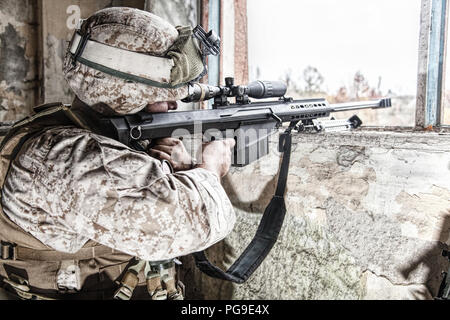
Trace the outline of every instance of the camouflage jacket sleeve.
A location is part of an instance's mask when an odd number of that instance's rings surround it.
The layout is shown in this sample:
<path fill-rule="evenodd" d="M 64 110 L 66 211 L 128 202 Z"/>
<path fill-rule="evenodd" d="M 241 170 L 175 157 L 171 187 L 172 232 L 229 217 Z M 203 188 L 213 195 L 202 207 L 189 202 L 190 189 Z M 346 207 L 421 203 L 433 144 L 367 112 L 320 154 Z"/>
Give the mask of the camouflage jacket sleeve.
<path fill-rule="evenodd" d="M 225 237 L 234 226 L 235 216 L 232 206 L 216 175 L 201 168 L 174 174 L 165 174 L 159 161 L 142 152 L 132 150 L 116 141 L 76 128 L 54 128 L 29 141 L 24 147 L 12 165 L 3 189 L 3 205 L 5 213 L 18 225 L 48 246 L 59 251 L 74 253 L 90 239 L 123 252 L 148 260 L 159 260 L 185 255 L 208 247 Z"/>

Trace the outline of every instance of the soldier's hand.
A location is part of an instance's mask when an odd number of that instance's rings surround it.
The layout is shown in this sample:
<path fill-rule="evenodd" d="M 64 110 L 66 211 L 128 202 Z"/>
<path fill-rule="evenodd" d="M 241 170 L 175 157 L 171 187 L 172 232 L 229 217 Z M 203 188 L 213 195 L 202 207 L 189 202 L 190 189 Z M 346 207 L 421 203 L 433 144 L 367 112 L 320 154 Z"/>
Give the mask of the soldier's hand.
<path fill-rule="evenodd" d="M 160 160 L 165 160 L 169 161 L 175 171 L 180 171 L 187 170 L 191 169 L 192 165 L 192 158 L 186 150 L 183 144 L 179 139 L 173 138 L 164 138 L 155 140 L 154 146 L 147 151 L 149 155 Z"/>
<path fill-rule="evenodd" d="M 211 171 L 215 173 L 220 177 L 225 176 L 228 172 L 230 168 L 231 164 L 231 151 L 235 144 L 235 139 L 224 139 L 226 140 L 215 141 L 202 144 L 202 150 L 199 150 L 200 153 L 196 159 L 200 162 L 195 166 Z"/>

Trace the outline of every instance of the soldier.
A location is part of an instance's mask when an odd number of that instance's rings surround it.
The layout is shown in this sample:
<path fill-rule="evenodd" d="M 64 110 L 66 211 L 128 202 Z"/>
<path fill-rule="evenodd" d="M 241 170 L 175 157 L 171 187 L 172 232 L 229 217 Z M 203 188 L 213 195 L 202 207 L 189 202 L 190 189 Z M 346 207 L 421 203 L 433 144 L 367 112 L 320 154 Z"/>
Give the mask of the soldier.
<path fill-rule="evenodd" d="M 3 141 L 1 149 L 0 182 L 2 189 L 0 220 L 1 259 L 0 264 L 0 281 L 4 290 L 24 299 L 128 299 L 132 298 L 181 299 L 183 294 L 176 280 L 173 259 L 208 248 L 229 234 L 235 224 L 235 213 L 219 180 L 230 168 L 230 150 L 234 145 L 234 140 L 216 141 L 203 145 L 201 163 L 195 165 L 179 140 L 171 138 L 159 140 L 149 149 L 141 145 L 133 149 L 101 134 L 102 130 L 89 123 L 89 111 L 118 115 L 132 114 L 145 109 L 149 112 L 166 112 L 177 108 L 176 101 L 187 96 L 187 83 L 203 75 L 204 67 L 200 50 L 193 41 L 190 27 L 174 27 L 151 13 L 129 8 L 107 8 L 96 13 L 84 22 L 70 44 L 64 63 L 64 75 L 77 98 L 70 107 L 58 104 L 40 106 L 35 109 L 37 114 L 15 125 Z M 166 171 L 168 162 L 172 166 L 173 172 Z"/>

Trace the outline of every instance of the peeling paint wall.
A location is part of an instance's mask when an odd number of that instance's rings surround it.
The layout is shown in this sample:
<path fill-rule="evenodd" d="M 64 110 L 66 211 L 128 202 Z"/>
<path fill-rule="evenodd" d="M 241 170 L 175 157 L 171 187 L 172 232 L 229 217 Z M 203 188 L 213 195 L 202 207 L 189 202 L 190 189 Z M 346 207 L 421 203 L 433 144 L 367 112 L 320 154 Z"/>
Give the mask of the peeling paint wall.
<path fill-rule="evenodd" d="M 38 82 L 37 55 L 37 8 L 36 1 L 30 0 L 0 0 L 0 121 L 14 121 L 28 115 L 37 98 Z"/>
<path fill-rule="evenodd" d="M 199 9 L 197 0 L 173 0 L 169 1 L 165 0 L 146 0 L 145 6 L 145 10 L 153 13 L 161 17 L 175 26 L 180 25 L 190 25 L 194 27 L 198 24 Z"/>
<path fill-rule="evenodd" d="M 426 96 L 428 76 L 428 50 L 431 26 L 431 7 L 432 5 L 431 0 L 421 0 L 421 16 L 419 40 L 419 50 L 417 84 L 416 112 L 415 119 L 416 126 L 425 127 L 426 101 Z"/>
<path fill-rule="evenodd" d="M 440 272 L 448 270 L 448 260 L 441 256 L 442 250 L 450 245 L 450 142 L 448 134 L 380 132 L 359 132 L 354 133 L 298 135 L 295 139 L 286 199 L 288 215 L 279 240 L 266 260 L 245 285 L 234 285 L 206 277 L 195 270 L 191 258 L 185 258 L 185 281 L 191 285 L 188 292 L 191 297 L 210 299 L 428 299 L 435 295 L 442 280 Z M 229 267 L 253 237 L 262 214 L 274 191 L 280 156 L 274 152 L 247 167 L 233 169 L 223 182 L 236 210 L 238 221 L 233 232 L 227 239 L 208 250 L 208 255 L 223 268 Z M 276 150 L 275 139 L 271 149 Z"/>

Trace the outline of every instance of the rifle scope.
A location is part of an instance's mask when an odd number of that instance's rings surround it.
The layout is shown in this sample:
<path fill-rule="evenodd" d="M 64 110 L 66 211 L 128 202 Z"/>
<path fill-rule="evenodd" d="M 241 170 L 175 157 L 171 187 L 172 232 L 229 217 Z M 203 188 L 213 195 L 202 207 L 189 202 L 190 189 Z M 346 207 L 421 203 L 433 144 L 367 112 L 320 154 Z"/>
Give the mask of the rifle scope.
<path fill-rule="evenodd" d="M 198 83 L 194 83 L 189 86 L 189 93 L 187 97 L 181 101 L 186 102 L 199 102 L 215 98 L 216 102 L 220 99 L 225 102 L 227 97 L 236 97 L 237 101 L 243 103 L 248 102 L 248 98 L 262 99 L 276 97 L 281 97 L 285 95 L 287 90 L 287 85 L 280 81 L 256 81 L 252 82 L 246 86 L 242 85 L 234 86 L 234 78 L 225 78 L 226 86 L 214 86 Z"/>

